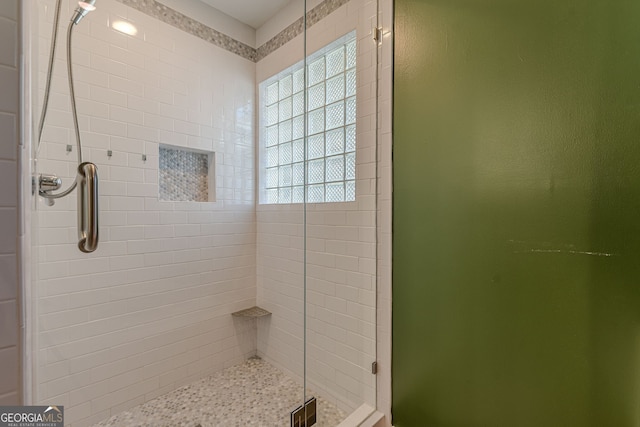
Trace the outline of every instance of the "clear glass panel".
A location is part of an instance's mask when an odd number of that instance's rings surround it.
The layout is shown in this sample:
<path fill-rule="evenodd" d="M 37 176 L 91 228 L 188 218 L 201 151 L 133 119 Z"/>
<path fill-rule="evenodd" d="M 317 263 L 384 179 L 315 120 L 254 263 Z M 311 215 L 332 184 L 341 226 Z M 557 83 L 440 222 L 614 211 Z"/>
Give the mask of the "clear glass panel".
<path fill-rule="evenodd" d="M 259 375 L 265 375 L 282 385 L 272 398 L 277 400 L 280 413 L 275 421 L 261 417 L 269 411 L 262 411 L 258 418 L 255 411 L 248 411 L 252 419 L 221 422 L 220 426 L 232 423 L 290 426 L 290 411 L 303 404 L 306 394 L 304 365 L 305 339 L 305 272 L 304 245 L 306 229 L 303 224 L 307 190 L 305 186 L 309 159 L 307 144 L 311 144 L 317 161 L 322 162 L 313 169 L 321 168 L 321 180 L 317 185 L 323 188 L 314 191 L 315 200 L 324 200 L 325 76 L 325 62 L 321 61 L 311 66 L 306 61 L 304 38 L 286 34 L 287 42 L 256 63 L 256 73 L 259 77 L 258 86 L 257 123 L 265 122 L 269 126 L 255 131 L 259 138 L 256 170 L 259 199 L 255 215 L 257 226 L 256 238 L 257 284 L 256 305 L 272 313 L 267 317 L 248 321 L 247 325 L 234 317 L 234 326 L 247 334 L 257 334 L 257 348 L 255 354 L 263 360 L 250 360 Z M 299 17 L 291 17 L 290 9 L 274 17 L 287 25 L 295 23 L 306 11 L 306 2 L 301 0 Z M 313 70 L 317 80 L 312 94 L 306 89 L 314 86 L 306 76 L 308 70 Z M 243 156 L 240 150 L 220 152 L 225 159 Z M 224 187 L 236 177 L 227 176 L 224 166 L 219 172 L 224 175 Z M 307 104 L 314 105 L 315 114 L 308 114 Z M 279 55 L 284 61 L 275 60 L 268 55 Z M 227 256 L 235 256 L 231 247 Z M 263 404 L 255 401 L 255 410 Z M 246 162 L 251 163 L 251 157 L 247 156 Z M 276 31 L 271 37 L 279 36 Z M 247 294 L 247 302 L 252 295 Z"/>
<path fill-rule="evenodd" d="M 138 109 L 175 102 L 177 107 L 144 112 L 152 124 L 141 129 L 141 115 L 121 110 L 122 91 L 114 92 L 99 79 L 81 84 L 79 92 L 99 94 L 107 115 L 96 119 L 106 126 L 92 136 L 89 153 L 101 171 L 103 252 L 91 255 L 77 253 L 73 196 L 48 207 L 38 198 L 34 219 L 34 279 L 37 333 L 34 356 L 36 398 L 69 405 L 69 425 L 90 425 L 144 401 L 231 366 L 248 368 L 249 375 L 235 377 L 233 387 L 246 382 L 248 392 L 230 404 L 258 402 L 252 394 L 263 383 L 246 380 L 256 376 L 289 388 L 273 394 L 282 413 L 263 425 L 288 425 L 291 410 L 310 396 L 318 397 L 320 425 L 335 426 L 363 402 L 375 407 L 375 377 L 368 372 L 375 357 L 375 205 L 375 185 L 356 173 L 374 169 L 370 154 L 376 150 L 376 119 L 358 119 L 358 101 L 369 100 L 374 92 L 377 48 L 368 35 L 377 18 L 370 2 L 354 1 L 316 3 L 302 38 L 287 32 L 269 37 L 292 37 L 249 68 L 235 52 L 211 58 L 209 43 L 188 43 L 200 33 L 173 40 L 171 55 L 183 60 L 168 78 L 161 67 L 149 66 L 147 72 L 127 75 Z M 212 193 L 208 202 L 158 201 L 159 140 L 193 149 L 210 160 L 207 182 Z M 120 81 L 122 71 L 157 64 L 158 47 L 148 50 L 133 42 L 124 45 L 115 39 L 85 47 L 85 57 L 102 58 L 105 49 L 121 52 L 119 67 L 99 67 L 109 80 Z M 62 173 L 65 182 L 74 180 L 75 161 L 64 150 L 71 127 L 60 125 L 60 135 L 49 134 L 37 163 L 41 173 Z M 172 28 L 159 19 L 144 29 L 150 40 L 163 40 Z M 40 46 L 31 58 L 35 77 L 47 72 Z M 250 425 L 256 417 L 249 407 L 249 419 L 212 420 L 210 425 Z M 275 17 L 287 25 L 299 23 L 307 4 L 301 0 L 299 17 L 284 12 Z M 269 312 L 264 319 L 236 315 L 254 304 Z M 90 13 L 77 28 L 100 28 L 103 24 Z M 187 169 L 176 181 L 193 181 L 195 170 Z M 65 67 L 57 67 L 53 81 L 65 81 Z M 39 28 L 40 42 L 46 42 L 50 29 Z M 215 403 L 211 409 L 225 415 L 227 406 Z M 35 93 L 43 94 L 42 79 L 35 79 Z M 146 426 L 159 424 L 151 412 Z M 37 1 L 44 17 L 47 0 Z M 189 407 L 172 403 L 157 408 Z M 147 359 L 147 355 L 163 355 L 159 360 Z M 374 105 L 365 105 L 367 111 L 378 111 Z M 186 29 L 200 25 L 188 20 Z M 193 426 L 202 420 L 184 420 Z M 191 19 L 171 14 L 170 19 Z M 226 384 L 214 381 L 223 391 Z"/>
<path fill-rule="evenodd" d="M 347 7 L 360 8 L 359 15 L 370 13 L 365 20 L 341 24 L 336 13 L 320 18 L 325 24 L 307 28 L 308 98 L 307 160 L 307 208 L 314 212 L 307 216 L 306 230 L 316 232 L 321 226 L 328 234 L 322 251 L 308 249 L 305 255 L 307 267 L 305 281 L 306 290 L 305 311 L 306 318 L 305 347 L 307 396 L 325 397 L 324 408 L 331 408 L 332 402 L 341 402 L 333 413 L 337 420 L 326 424 L 335 426 L 362 404 L 376 405 L 376 377 L 370 374 L 371 363 L 376 360 L 376 255 L 375 208 L 368 202 L 376 199 L 376 185 L 368 185 L 371 177 L 357 177 L 359 171 L 377 170 L 373 159 L 366 166 L 356 168 L 356 160 L 373 156 L 361 154 L 377 151 L 377 117 L 358 118 L 358 101 L 372 103 L 364 107 L 369 111 L 378 111 L 375 94 L 378 45 L 367 36 L 371 31 L 370 22 L 378 22 L 375 9 L 366 8 L 365 4 L 351 1 Z M 331 25 L 339 35 L 333 43 L 327 43 L 327 34 L 320 29 Z M 343 219 L 351 216 L 363 219 L 351 225 Z M 348 278 L 357 276 L 357 280 L 326 280 L 341 277 L 346 272 Z M 317 244 L 316 235 L 313 240 L 307 239 L 308 247 Z M 358 65 L 359 58 L 364 58 L 362 70 Z M 359 178 L 367 185 L 355 186 Z M 334 261 L 333 265 L 326 262 L 328 256 Z"/>

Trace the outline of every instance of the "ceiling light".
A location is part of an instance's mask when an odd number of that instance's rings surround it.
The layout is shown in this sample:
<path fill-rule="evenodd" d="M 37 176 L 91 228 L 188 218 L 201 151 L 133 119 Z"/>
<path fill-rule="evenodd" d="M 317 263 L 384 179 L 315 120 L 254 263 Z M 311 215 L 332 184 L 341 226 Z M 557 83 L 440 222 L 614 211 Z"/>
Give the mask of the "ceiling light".
<path fill-rule="evenodd" d="M 125 34 L 132 35 L 132 36 L 137 34 L 137 28 L 132 24 L 128 22 L 118 20 L 120 21 L 114 21 L 112 24 L 112 28 L 115 30 Z"/>

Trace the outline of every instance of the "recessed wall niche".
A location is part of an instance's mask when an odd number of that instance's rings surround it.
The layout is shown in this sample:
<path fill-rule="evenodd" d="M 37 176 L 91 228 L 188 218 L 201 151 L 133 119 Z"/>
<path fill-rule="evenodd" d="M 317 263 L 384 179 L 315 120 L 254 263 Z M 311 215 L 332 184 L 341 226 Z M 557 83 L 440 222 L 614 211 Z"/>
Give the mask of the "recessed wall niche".
<path fill-rule="evenodd" d="M 215 188 L 214 179 L 215 153 L 187 149 L 180 147 L 165 145 L 159 145 L 159 199 L 163 201 L 187 201 L 208 202 L 215 201 Z"/>

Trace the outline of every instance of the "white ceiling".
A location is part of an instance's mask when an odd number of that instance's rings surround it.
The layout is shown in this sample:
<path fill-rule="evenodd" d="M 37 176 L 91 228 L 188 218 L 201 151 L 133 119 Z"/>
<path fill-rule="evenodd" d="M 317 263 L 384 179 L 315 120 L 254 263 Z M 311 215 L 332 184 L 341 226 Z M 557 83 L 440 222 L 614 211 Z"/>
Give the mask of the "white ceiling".
<path fill-rule="evenodd" d="M 285 5 L 291 0 L 199 0 L 256 29 L 261 26 Z"/>

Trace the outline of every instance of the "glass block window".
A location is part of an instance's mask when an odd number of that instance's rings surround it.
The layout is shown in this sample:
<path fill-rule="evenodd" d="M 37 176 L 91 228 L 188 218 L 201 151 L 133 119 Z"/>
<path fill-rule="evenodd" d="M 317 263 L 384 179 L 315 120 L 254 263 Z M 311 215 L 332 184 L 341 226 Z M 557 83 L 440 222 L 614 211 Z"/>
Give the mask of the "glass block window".
<path fill-rule="evenodd" d="M 270 204 L 283 203 L 300 203 L 304 202 L 305 184 L 307 189 L 307 202 L 314 203 L 355 201 L 356 103 L 356 39 L 354 31 L 312 54 L 307 60 L 307 106 L 305 110 L 304 65 L 302 61 L 260 84 L 261 102 L 260 150 L 261 156 L 261 202 Z M 305 111 L 307 119 L 305 135 Z"/>

